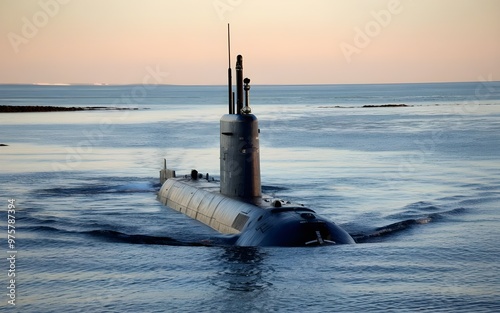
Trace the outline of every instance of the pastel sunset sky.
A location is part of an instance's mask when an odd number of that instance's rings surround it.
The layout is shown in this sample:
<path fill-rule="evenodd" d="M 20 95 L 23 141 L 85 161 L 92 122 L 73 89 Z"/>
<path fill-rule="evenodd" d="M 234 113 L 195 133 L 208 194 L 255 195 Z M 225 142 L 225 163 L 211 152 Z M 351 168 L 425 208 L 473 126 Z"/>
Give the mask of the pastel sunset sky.
<path fill-rule="evenodd" d="M 93 83 L 126 84 L 141 83 L 147 74 L 147 68 L 154 68 L 168 75 L 163 83 L 209 85 L 226 83 L 227 63 L 227 24 L 231 23 L 233 68 L 237 54 L 243 54 L 245 75 L 251 78 L 253 84 L 320 84 L 476 81 L 481 77 L 490 77 L 494 80 L 500 80 L 500 1 L 494 0 L 140 0 L 0 0 L 0 83 Z"/>

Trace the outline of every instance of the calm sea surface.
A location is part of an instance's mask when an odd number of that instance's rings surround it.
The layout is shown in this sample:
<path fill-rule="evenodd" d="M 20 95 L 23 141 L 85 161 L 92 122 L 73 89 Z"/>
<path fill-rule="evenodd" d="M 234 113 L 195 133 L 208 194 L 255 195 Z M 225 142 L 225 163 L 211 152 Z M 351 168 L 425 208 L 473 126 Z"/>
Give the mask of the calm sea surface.
<path fill-rule="evenodd" d="M 159 185 L 158 172 L 164 160 L 179 173 L 187 173 L 192 169 L 219 176 L 219 117 L 226 112 L 226 86 L 56 86 L 0 85 L 0 105 L 102 106 L 138 109 L 45 113 L 0 113 L 0 145 L 0 176 L 0 223 L 2 231 L 0 273 L 0 312 L 457 312 L 500 312 L 500 82 L 437 84 L 271 86 L 251 86 L 251 106 L 260 123 L 262 183 L 264 192 L 302 203 L 339 224 L 356 238 L 359 244 L 309 248 L 243 248 L 226 245 L 224 238 L 205 226 L 156 202 Z M 16 229 L 14 246 L 9 248 L 7 235 L 8 223 Z M 8 219 L 8 199 L 15 199 L 15 216 Z M 401 107 L 363 107 L 404 103 Z M 16 305 L 8 304 L 14 291 Z M 15 263 L 7 259 L 15 253 Z"/>

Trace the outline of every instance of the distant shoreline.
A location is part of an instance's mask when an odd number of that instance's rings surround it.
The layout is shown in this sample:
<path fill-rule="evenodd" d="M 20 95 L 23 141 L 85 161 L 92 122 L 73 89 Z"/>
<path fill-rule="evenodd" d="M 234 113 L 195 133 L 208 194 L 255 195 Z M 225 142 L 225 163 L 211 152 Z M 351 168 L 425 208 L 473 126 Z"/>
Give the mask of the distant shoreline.
<path fill-rule="evenodd" d="M 49 112 L 72 111 L 78 111 L 101 110 L 138 110 L 138 108 L 131 108 L 109 107 L 99 107 L 95 106 L 89 107 L 69 107 L 47 106 L 20 106 L 4 105 L 0 105 L 0 113 L 17 113 L 40 112 Z"/>
<path fill-rule="evenodd" d="M 329 108 L 385 108 L 404 107 L 412 107 L 415 105 L 399 104 L 382 104 L 378 105 L 372 105 L 352 106 L 341 106 L 337 105 L 331 106 L 332 105 L 322 106 L 317 107 L 319 108 L 324 108 L 322 109 Z"/>
<path fill-rule="evenodd" d="M 145 86 L 153 88 L 158 86 L 161 87 L 227 87 L 226 83 L 203 84 L 205 83 L 197 84 L 144 84 L 140 82 L 130 83 L 10 83 L 2 82 L 0 86 L 23 86 L 46 87 L 58 87 L 62 88 L 73 87 L 94 87 L 98 88 L 103 87 L 122 87 Z M 378 85 L 430 85 L 439 84 L 443 85 L 450 84 L 480 84 L 485 82 L 471 80 L 473 81 L 432 81 L 410 82 L 406 81 L 400 82 L 369 82 L 347 83 L 280 83 L 271 83 L 255 84 L 252 86 L 266 86 L 270 87 L 281 86 L 289 86 L 293 87 L 308 86 L 364 86 L 371 85 L 369 86 Z M 500 83 L 500 79 L 493 81 L 487 81 L 486 84 L 496 84 Z"/>

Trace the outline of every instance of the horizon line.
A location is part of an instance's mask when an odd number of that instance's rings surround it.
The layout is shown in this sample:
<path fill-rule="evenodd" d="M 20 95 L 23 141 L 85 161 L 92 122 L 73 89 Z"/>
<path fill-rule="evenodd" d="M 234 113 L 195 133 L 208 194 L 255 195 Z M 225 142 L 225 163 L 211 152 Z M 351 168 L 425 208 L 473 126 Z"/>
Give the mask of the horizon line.
<path fill-rule="evenodd" d="M 136 86 L 140 85 L 151 86 L 176 86 L 180 87 L 197 86 L 203 87 L 204 86 L 211 86 L 215 87 L 222 86 L 227 86 L 227 84 L 153 84 L 131 83 L 122 83 L 124 84 L 116 83 L 52 83 L 38 82 L 36 83 L 0 83 L 0 86 L 16 85 L 21 86 L 33 86 L 56 87 L 85 86 L 105 87 L 116 86 Z M 479 80 L 475 81 L 439 81 L 417 82 L 395 82 L 373 83 L 308 83 L 286 84 L 255 84 L 252 86 L 318 86 L 341 85 L 383 85 L 428 84 L 439 84 L 462 83 L 475 83 L 479 82 L 484 83 L 500 83 L 500 80 L 496 81 L 482 81 Z"/>

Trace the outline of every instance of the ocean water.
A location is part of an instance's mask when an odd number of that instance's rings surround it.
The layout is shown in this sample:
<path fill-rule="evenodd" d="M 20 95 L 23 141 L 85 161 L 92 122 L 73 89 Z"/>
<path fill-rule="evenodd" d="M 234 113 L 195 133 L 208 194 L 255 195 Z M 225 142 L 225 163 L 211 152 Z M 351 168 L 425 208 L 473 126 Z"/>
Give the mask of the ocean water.
<path fill-rule="evenodd" d="M 251 86 L 251 106 L 261 125 L 261 167 L 264 192 L 304 204 L 336 222 L 353 235 L 359 244 L 308 248 L 236 247 L 227 244 L 223 237 L 201 224 L 156 202 L 162 158 L 179 173 L 187 173 L 194 168 L 218 177 L 219 157 L 218 119 L 226 110 L 226 86 L 62 86 L 0 85 L 0 105 L 104 106 L 137 109 L 131 110 L 0 114 L 0 145 L 0 175 L 2 245 L 0 311 L 5 312 L 466 312 L 499 312 L 500 304 L 500 82 L 465 83 L 369 85 Z M 15 227 L 14 247 L 8 247 L 8 224 Z M 9 199 L 15 199 L 15 216 L 8 218 Z M 14 277 L 7 277 L 13 263 L 6 258 L 15 253 Z M 15 307 L 8 302 L 15 290 Z M 406 104 L 398 107 L 382 107 L 388 104 Z M 15 288 L 9 285 L 15 277 Z"/>

